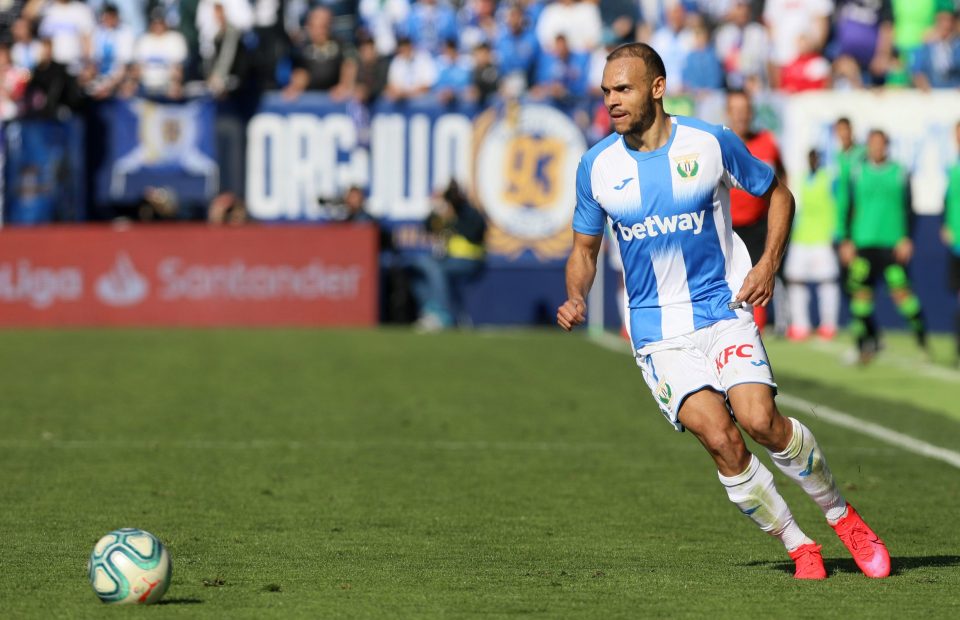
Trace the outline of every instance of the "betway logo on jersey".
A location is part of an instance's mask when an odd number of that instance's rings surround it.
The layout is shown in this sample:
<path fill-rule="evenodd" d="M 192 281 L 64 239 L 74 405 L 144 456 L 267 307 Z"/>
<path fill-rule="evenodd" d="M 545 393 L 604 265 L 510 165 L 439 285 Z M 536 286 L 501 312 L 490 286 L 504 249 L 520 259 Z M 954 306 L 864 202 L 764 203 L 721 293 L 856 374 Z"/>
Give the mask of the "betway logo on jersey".
<path fill-rule="evenodd" d="M 658 215 L 650 216 L 628 228 L 617 222 L 618 233 L 623 241 L 639 240 L 649 237 L 672 234 L 678 231 L 691 231 L 694 236 L 701 233 L 706 215 L 706 209 L 698 212 L 685 213 L 662 217 Z"/>

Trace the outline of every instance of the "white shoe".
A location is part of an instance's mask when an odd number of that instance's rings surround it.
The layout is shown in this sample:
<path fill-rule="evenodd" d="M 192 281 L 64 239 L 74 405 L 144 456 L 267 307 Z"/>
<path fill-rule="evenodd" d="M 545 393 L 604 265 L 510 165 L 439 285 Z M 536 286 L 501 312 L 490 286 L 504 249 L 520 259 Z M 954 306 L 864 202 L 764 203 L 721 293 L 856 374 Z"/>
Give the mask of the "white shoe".
<path fill-rule="evenodd" d="M 414 324 L 415 330 L 419 333 L 430 333 L 440 331 L 444 329 L 443 321 L 437 315 L 428 313 L 421 316 Z"/>

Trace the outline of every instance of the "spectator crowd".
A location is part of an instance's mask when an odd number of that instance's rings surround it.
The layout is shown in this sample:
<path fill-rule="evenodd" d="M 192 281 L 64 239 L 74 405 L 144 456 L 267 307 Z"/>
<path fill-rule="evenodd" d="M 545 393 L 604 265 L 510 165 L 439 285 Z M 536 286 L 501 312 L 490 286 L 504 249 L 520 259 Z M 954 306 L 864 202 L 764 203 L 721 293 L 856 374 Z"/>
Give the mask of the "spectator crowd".
<path fill-rule="evenodd" d="M 670 95 L 729 88 L 748 91 L 912 87 L 927 89 L 960 87 L 960 33 L 955 0 L 210 0 L 3 0 L 0 7 L 0 118 L 56 116 L 93 98 L 144 96 L 169 99 L 208 93 L 223 100 L 277 89 L 289 100 L 311 91 L 368 104 L 380 98 L 396 100 L 429 95 L 448 103 L 457 100 L 484 102 L 492 96 L 530 96 L 573 105 L 597 94 L 605 55 L 617 44 L 638 40 L 650 43 L 665 60 Z"/>
<path fill-rule="evenodd" d="M 772 135 L 753 131 L 751 100 L 757 93 L 888 88 L 960 89 L 960 0 L 0 0 L 0 119 L 64 119 L 92 100 L 139 97 L 171 101 L 202 95 L 215 97 L 234 118 L 235 145 L 242 143 L 244 117 L 266 91 L 292 102 L 312 91 L 347 103 L 362 122 L 373 102 L 429 97 L 444 105 L 526 97 L 563 105 L 593 138 L 610 130 L 603 106 L 597 106 L 605 57 L 618 45 L 634 41 L 648 42 L 664 58 L 669 95 L 695 95 L 705 91 L 728 90 L 728 122 L 755 155 L 783 173 Z M 806 206 L 799 214 L 785 276 L 793 311 L 786 335 L 800 340 L 810 334 L 808 285 L 815 284 L 821 302 L 819 336 L 832 338 L 838 319 L 840 267 L 831 245 L 842 238 L 841 266 L 865 276 L 850 293 L 862 360 L 879 349 L 871 302 L 878 266 L 906 266 L 912 253 L 909 230 L 881 240 L 857 238 L 870 189 L 879 185 L 868 176 L 882 172 L 892 179 L 909 178 L 887 158 L 885 133 L 872 131 L 870 159 L 853 144 L 848 119 L 841 119 L 836 130 L 842 147 L 839 171 L 824 167 L 818 152 L 810 152 L 810 176 L 794 180 Z M 400 269 L 420 274 L 413 286 L 423 327 L 447 327 L 461 320 L 462 287 L 483 270 L 484 220 L 455 185 L 447 189 L 427 224 L 441 251 Z M 220 168 L 238 171 L 206 209 L 209 222 L 232 225 L 246 222 L 241 164 Z M 953 255 L 953 288 L 960 291 L 960 171 L 952 168 L 944 237 Z M 743 196 L 734 201 L 735 226 L 753 252 L 762 251 L 766 214 Z M 138 220 L 178 219 L 177 195 L 167 188 L 148 187 L 135 209 Z M 890 285 L 898 309 L 925 346 L 925 326 L 921 306 L 904 275 Z M 362 189 L 353 186 L 335 207 L 347 221 L 367 220 Z M 882 197 L 894 220 L 909 222 L 909 191 L 897 185 Z M 37 175 L 24 172 L 18 182 L 22 189 Z M 230 134 L 220 117 L 217 136 Z M 960 314 L 956 337 L 960 357 Z"/>

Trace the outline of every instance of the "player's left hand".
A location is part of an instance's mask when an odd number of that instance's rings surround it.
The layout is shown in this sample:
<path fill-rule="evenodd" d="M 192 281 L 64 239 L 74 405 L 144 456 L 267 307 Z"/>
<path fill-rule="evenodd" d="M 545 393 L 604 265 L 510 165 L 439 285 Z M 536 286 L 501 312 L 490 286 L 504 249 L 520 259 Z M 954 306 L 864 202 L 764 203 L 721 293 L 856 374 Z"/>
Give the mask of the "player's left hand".
<path fill-rule="evenodd" d="M 736 300 L 745 302 L 751 305 L 765 307 L 773 297 L 775 269 L 768 263 L 762 260 L 750 270 L 745 278 L 742 287 L 736 296 Z"/>

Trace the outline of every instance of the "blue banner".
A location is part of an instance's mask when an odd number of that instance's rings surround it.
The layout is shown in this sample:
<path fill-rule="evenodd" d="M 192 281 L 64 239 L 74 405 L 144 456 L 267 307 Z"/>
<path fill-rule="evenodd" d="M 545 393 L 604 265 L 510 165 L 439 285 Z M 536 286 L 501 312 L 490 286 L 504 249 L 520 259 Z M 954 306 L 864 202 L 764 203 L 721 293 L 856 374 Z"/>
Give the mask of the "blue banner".
<path fill-rule="evenodd" d="M 152 187 L 162 187 L 174 192 L 181 202 L 200 203 L 211 199 L 219 187 L 219 171 L 214 150 L 216 110 L 212 99 L 198 99 L 182 103 L 165 103 L 141 99 L 105 101 L 97 106 L 96 113 L 102 126 L 106 128 L 104 142 L 105 156 L 95 175 L 94 200 L 99 204 L 134 203 L 142 199 L 145 189 Z"/>
<path fill-rule="evenodd" d="M 6 224 L 33 225 L 57 221 L 80 221 L 86 218 L 85 201 L 85 168 L 83 164 L 84 128 L 80 120 L 75 119 L 68 121 L 38 120 L 13 121 L 3 126 L 4 165 L 3 170 L 3 220 Z"/>
<path fill-rule="evenodd" d="M 569 224 L 575 203 L 574 178 L 578 161 L 587 146 L 584 134 L 568 113 L 543 103 L 500 104 L 482 110 L 469 103 L 443 103 L 431 98 L 402 102 L 381 102 L 368 111 L 354 104 L 332 101 L 322 95 L 307 95 L 291 103 L 278 96 L 268 97 L 249 124 L 247 145 L 247 199 L 252 216 L 262 220 L 307 221 L 331 218 L 329 206 L 354 184 L 367 190 L 369 213 L 397 230 L 399 238 L 414 241 L 423 237 L 421 223 L 431 211 L 431 197 L 454 179 L 472 190 L 471 197 L 489 221 L 488 247 L 493 260 L 547 262 L 565 258 L 571 239 Z"/>

